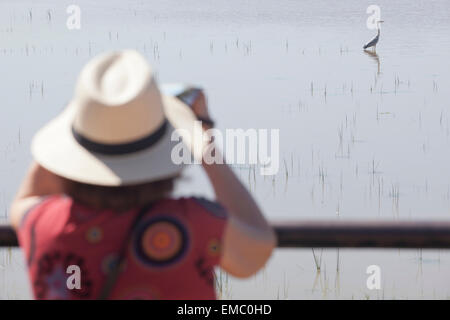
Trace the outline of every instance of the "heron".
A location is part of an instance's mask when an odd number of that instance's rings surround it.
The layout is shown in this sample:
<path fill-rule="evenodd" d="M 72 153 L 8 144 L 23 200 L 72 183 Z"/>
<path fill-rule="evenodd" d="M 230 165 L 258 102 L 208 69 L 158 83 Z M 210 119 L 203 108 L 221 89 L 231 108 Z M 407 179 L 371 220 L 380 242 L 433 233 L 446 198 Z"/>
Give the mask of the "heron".
<path fill-rule="evenodd" d="M 366 44 L 364 45 L 363 49 L 365 50 L 372 47 L 374 52 L 375 50 L 376 52 L 376 46 L 379 40 L 380 34 L 380 23 L 381 23 L 385 22 L 383 20 L 379 20 L 377 23 L 377 33 L 376 37 Z"/>

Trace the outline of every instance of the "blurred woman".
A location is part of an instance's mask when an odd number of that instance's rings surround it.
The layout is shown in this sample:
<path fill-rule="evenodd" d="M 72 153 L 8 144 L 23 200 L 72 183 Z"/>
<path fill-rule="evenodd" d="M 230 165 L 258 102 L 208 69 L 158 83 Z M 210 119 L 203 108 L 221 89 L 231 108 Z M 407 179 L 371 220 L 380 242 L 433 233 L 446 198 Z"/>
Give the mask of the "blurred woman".
<path fill-rule="evenodd" d="M 234 276 L 247 277 L 254 274 L 266 263 L 275 245 L 275 236 L 253 198 L 226 164 L 201 162 L 217 196 L 215 202 L 197 197 L 172 198 L 171 192 L 184 167 L 172 161 L 174 142 L 171 138 L 174 131 L 180 132 L 183 142 L 194 157 L 201 159 L 207 142 L 195 138 L 195 123 L 197 119 L 203 120 L 203 130 L 212 128 L 204 95 L 200 94 L 191 107 L 176 98 L 162 95 L 159 90 L 151 68 L 140 54 L 131 50 L 102 54 L 89 62 L 80 73 L 73 99 L 62 113 L 41 129 L 33 138 L 32 151 L 34 160 L 11 206 L 11 219 L 26 257 L 31 285 L 36 299 L 216 299 L 214 267 L 219 266 Z"/>

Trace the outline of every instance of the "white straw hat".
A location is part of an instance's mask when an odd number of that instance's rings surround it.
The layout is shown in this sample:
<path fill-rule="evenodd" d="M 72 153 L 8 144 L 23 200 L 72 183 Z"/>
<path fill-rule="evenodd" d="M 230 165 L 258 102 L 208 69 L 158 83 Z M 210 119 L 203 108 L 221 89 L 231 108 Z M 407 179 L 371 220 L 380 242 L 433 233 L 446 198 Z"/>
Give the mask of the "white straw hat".
<path fill-rule="evenodd" d="M 62 113 L 36 133 L 32 142 L 32 154 L 36 161 L 45 168 L 54 173 L 72 180 L 96 185 L 113 186 L 136 184 L 171 177 L 179 173 L 183 166 L 175 163 L 171 160 L 172 147 L 179 142 L 170 140 L 174 129 L 182 129 L 183 142 L 191 149 L 194 145 L 194 123 L 196 118 L 191 109 L 176 98 L 161 95 L 151 69 L 143 56 L 132 49 L 100 55 L 91 60 L 82 70 L 78 79 L 74 97 Z M 195 147 L 202 148 L 202 142 Z"/>

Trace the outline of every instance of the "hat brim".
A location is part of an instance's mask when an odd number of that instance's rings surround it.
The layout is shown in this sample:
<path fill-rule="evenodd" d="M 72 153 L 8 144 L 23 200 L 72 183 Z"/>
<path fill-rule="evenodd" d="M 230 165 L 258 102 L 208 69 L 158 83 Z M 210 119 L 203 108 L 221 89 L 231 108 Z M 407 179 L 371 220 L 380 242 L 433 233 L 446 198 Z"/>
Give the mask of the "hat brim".
<path fill-rule="evenodd" d="M 191 150 L 202 146 L 194 146 L 194 139 L 189 139 L 189 135 L 193 133 L 196 118 L 190 107 L 173 97 L 162 96 L 163 104 L 165 114 L 169 124 L 163 137 L 149 148 L 138 152 L 118 156 L 104 155 L 90 152 L 78 143 L 72 133 L 72 125 L 75 107 L 71 104 L 59 115 L 37 132 L 32 141 L 31 151 L 35 161 L 48 170 L 60 176 L 79 182 L 98 185 L 109 186 L 131 185 L 163 179 L 178 175 L 183 170 L 184 164 L 175 164 L 171 157 L 173 147 L 180 142 L 170 140 L 174 129 L 181 129 L 183 141 L 187 146 Z"/>

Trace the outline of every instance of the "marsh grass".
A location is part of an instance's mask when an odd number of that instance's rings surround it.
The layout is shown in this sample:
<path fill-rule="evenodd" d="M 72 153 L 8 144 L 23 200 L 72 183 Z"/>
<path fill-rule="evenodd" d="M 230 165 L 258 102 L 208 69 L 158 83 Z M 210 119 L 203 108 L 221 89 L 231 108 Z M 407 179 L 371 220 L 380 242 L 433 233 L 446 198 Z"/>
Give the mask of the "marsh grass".
<path fill-rule="evenodd" d="M 323 249 L 320 249 L 320 254 L 318 255 L 317 256 L 314 250 L 314 249 L 315 248 L 311 248 L 314 260 L 315 266 L 316 266 L 316 270 L 319 271 L 321 270 L 322 258 L 323 253 Z"/>

